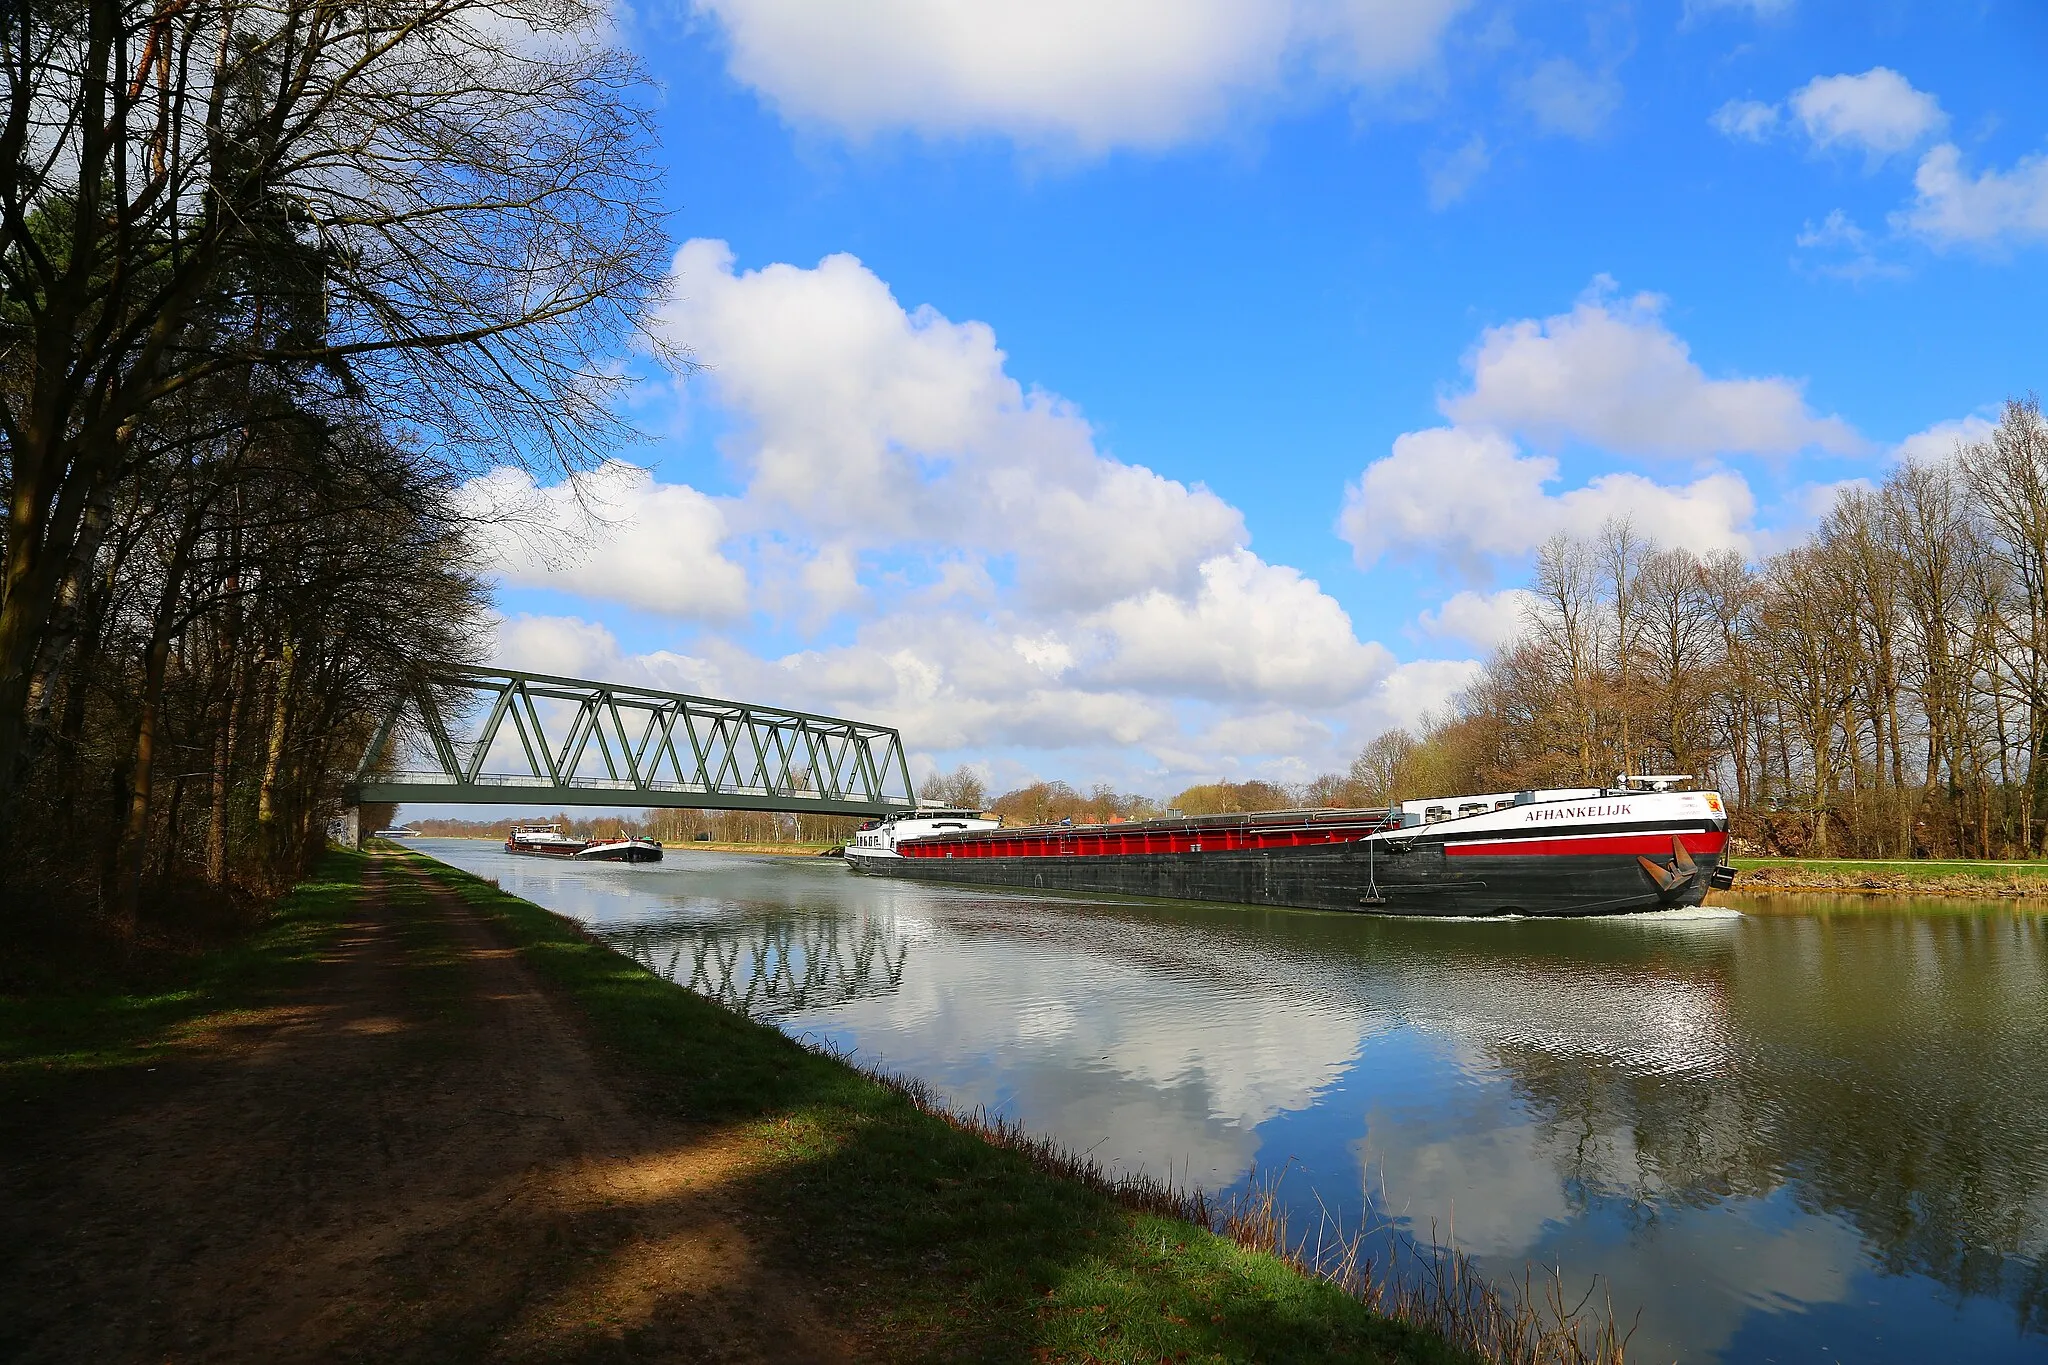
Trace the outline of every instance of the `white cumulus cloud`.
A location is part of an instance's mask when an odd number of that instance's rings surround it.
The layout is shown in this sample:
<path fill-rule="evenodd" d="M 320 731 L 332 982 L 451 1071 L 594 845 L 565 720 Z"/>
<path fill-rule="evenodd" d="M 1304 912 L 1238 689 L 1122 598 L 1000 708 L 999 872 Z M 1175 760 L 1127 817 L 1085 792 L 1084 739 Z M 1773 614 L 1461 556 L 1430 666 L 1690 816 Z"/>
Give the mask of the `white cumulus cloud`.
<path fill-rule="evenodd" d="M 1456 593 L 1433 610 L 1426 610 L 1419 615 L 1418 625 L 1428 635 L 1462 640 L 1484 651 L 1505 644 L 1521 635 L 1530 610 L 1536 601 L 1535 595 L 1527 589 L 1515 587 L 1489 593 L 1466 590 Z"/>
<path fill-rule="evenodd" d="M 905 310 L 882 281 L 852 256 L 832 255 L 810 269 L 783 264 L 740 273 L 724 242 L 697 240 L 684 245 L 675 262 L 676 294 L 661 323 L 701 357 L 717 401 L 746 425 L 726 448 L 748 477 L 743 531 L 796 527 L 822 544 L 965 547 L 976 554 L 1012 556 L 1020 588 L 1039 604 L 1090 607 L 1157 587 L 1192 589 L 1198 566 L 1248 539 L 1240 513 L 1213 493 L 1101 455 L 1086 420 L 1057 396 L 1027 390 L 1008 375 L 993 330 L 979 322 L 953 322 L 928 307 Z"/>
<path fill-rule="evenodd" d="M 1396 439 L 1390 456 L 1370 464 L 1348 489 L 1338 528 L 1362 568 L 1390 554 L 1427 556 L 1451 563 L 1471 564 L 1484 557 L 1527 554 L 1557 531 L 1589 537 L 1609 518 L 1629 517 L 1642 535 L 1660 544 L 1703 551 L 1747 547 L 1756 502 L 1744 478 L 1731 471 L 1715 471 L 1684 485 L 1663 485 L 1631 472 L 1611 472 L 1559 494 L 1549 491 L 1560 475 L 1555 458 L 1522 454 L 1510 439 L 1492 430 L 1451 427 L 1408 433 Z"/>
<path fill-rule="evenodd" d="M 1748 99 L 1727 101 L 1708 120 L 1716 130 L 1731 138 L 1761 142 L 1785 128 L 1797 128 L 1815 150 L 1853 150 L 1863 152 L 1873 166 L 1889 157 L 1907 152 L 1947 125 L 1947 117 L 1935 95 L 1917 89 L 1899 72 L 1879 65 L 1864 73 L 1817 77 L 1791 93 L 1782 105 Z"/>
<path fill-rule="evenodd" d="M 671 647 L 629 653 L 606 625 L 575 615 L 512 614 L 497 627 L 496 657 L 507 665 L 860 717 L 899 727 L 921 766 L 985 759 L 1016 778 L 1039 767 L 1084 783 L 1102 774 L 1158 790 L 1222 774 L 1296 780 L 1341 767 L 1365 740 L 1391 724 L 1408 724 L 1470 682 L 1472 660 L 1398 662 L 1384 646 L 1361 638 L 1343 605 L 1297 569 L 1254 554 L 1240 513 L 1212 493 L 1112 458 L 1073 405 L 1013 380 L 992 328 L 900 304 L 884 282 L 851 256 L 742 272 L 723 243 L 695 241 L 680 251 L 666 325 L 707 364 L 690 400 L 714 406 L 741 492 L 718 499 L 619 465 L 550 488 L 503 469 L 464 490 L 475 506 L 511 507 L 526 538 L 492 528 L 504 581 L 691 618 L 695 629 Z M 771 651 L 729 619 L 750 609 L 771 614 L 804 643 Z M 578 532 L 584 504 L 600 508 L 586 535 Z"/>
<path fill-rule="evenodd" d="M 1959 446 L 1976 444 L 1988 440 L 1997 427 L 1995 423 L 1981 416 L 1971 415 L 1962 418 L 1940 421 L 1903 439 L 1893 448 L 1892 457 L 1896 462 L 1941 463 L 1953 458 Z"/>
<path fill-rule="evenodd" d="M 1787 97 L 1788 108 L 1817 149 L 1843 147 L 1860 150 L 1878 159 L 1907 151 L 1947 123 L 1936 97 L 1916 88 L 1897 71 L 1880 66 L 1858 75 L 1819 76 Z"/>
<path fill-rule="evenodd" d="M 2048 242 L 2048 154 L 2038 153 L 2023 157 L 2009 171 L 1989 170 L 1973 175 L 1963 166 L 1961 150 L 1948 142 L 1931 148 L 1920 161 L 1915 176 L 1915 202 L 1892 217 L 1894 227 L 1919 237 L 1938 248 L 1963 246 L 1987 249 Z"/>
<path fill-rule="evenodd" d="M 1777 105 L 1755 100 L 1730 100 L 1717 109 L 1708 121 L 1716 130 L 1731 138 L 1756 142 L 1763 142 L 1779 128 L 1782 113 Z"/>
<path fill-rule="evenodd" d="M 1368 739 L 1395 728 L 1418 731 L 1429 718 L 1445 715 L 1458 695 L 1479 680 L 1484 666 L 1477 660 L 1424 659 L 1407 662 L 1392 671 L 1352 713 L 1353 724 L 1350 733 Z"/>
<path fill-rule="evenodd" d="M 1205 695 L 1269 698 L 1335 704 L 1354 699 L 1394 665 L 1391 655 L 1380 645 L 1357 641 L 1348 614 L 1315 583 L 1291 567 L 1266 563 L 1243 549 L 1201 566 L 1202 588 L 1189 600 L 1156 590 L 1118 602 L 1086 619 L 1084 626 L 1103 633 L 1110 643 L 1108 658 L 1092 673 L 1103 682 Z"/>
<path fill-rule="evenodd" d="M 540 486 L 524 471 L 502 467 L 463 485 L 457 506 L 477 522 L 473 534 L 491 567 L 508 583 L 602 597 L 672 616 L 719 620 L 734 618 L 747 610 L 749 595 L 745 571 L 720 550 L 729 533 L 720 503 L 685 485 L 660 483 L 645 469 L 610 461 L 599 468 L 550 486 Z"/>
<path fill-rule="evenodd" d="M 1649 293 L 1618 299 L 1603 276 L 1569 313 L 1488 328 L 1466 362 L 1472 376 L 1471 389 L 1440 404 L 1445 414 L 1457 423 L 1497 427 L 1546 443 L 1579 439 L 1624 454 L 1690 457 L 1737 452 L 1785 454 L 1812 448 L 1844 453 L 1863 449 L 1864 441 L 1840 418 L 1813 415 L 1797 382 L 1783 378 L 1709 378 L 1691 357 L 1690 348 L 1661 321 L 1662 300 Z"/>
<path fill-rule="evenodd" d="M 856 137 L 899 128 L 934 136 L 990 134 L 1093 153 L 1115 147 L 1159 148 L 1213 132 L 1235 111 L 1303 84 L 1345 87 L 1372 86 L 1430 66 L 1447 26 L 1470 0 L 1039 0 L 1029 5 L 993 5 L 970 0 L 869 0 L 861 4 L 819 4 L 812 0 L 697 0 L 726 33 L 730 71 L 794 121 L 822 125 Z"/>

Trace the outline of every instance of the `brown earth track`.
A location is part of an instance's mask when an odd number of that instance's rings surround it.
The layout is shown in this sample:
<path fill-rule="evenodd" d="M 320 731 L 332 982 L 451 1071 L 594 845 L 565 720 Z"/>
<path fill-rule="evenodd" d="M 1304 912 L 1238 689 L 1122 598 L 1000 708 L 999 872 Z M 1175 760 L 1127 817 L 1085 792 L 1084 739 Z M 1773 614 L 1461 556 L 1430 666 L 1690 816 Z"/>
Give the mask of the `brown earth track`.
<path fill-rule="evenodd" d="M 453 895 L 425 892 L 403 929 L 390 890 L 415 875 L 393 861 L 375 863 L 355 914 L 308 986 L 277 1007 L 208 1021 L 167 1064 L 84 1087 L 35 1116 L 0 1166 L 0 1358 L 28 1362 L 840 1360 L 854 1356 L 854 1341 L 786 1270 L 765 1264 L 730 1183 L 752 1166 L 748 1147 L 733 1135 L 646 1117 L 630 1103 L 629 1080 L 607 1073 L 567 1012 Z"/>

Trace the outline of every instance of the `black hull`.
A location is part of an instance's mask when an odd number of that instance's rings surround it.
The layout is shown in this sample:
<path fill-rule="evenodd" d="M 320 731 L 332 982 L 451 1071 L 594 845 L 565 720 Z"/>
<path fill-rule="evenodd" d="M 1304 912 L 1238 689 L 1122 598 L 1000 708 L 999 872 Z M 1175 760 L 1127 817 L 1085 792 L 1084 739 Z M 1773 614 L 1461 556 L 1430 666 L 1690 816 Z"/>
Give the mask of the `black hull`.
<path fill-rule="evenodd" d="M 1698 873 L 1669 890 L 1659 889 L 1633 854 L 1447 856 L 1440 845 L 1420 845 L 1398 854 L 1381 847 L 1371 855 L 1354 842 L 1333 846 L 1240 852 L 1102 856 L 848 858 L 849 865 L 864 873 L 938 882 L 1091 894 L 1105 894 L 1409 916 L 1576 916 L 1630 913 L 1699 905 L 1721 858 L 1712 854 L 1694 855 Z"/>
<path fill-rule="evenodd" d="M 662 850 L 658 848 L 631 848 L 578 854 L 575 860 L 587 862 L 655 863 L 662 861 Z"/>
<path fill-rule="evenodd" d="M 564 849 L 560 850 L 531 847 L 516 847 L 508 846 L 505 851 L 518 855 L 567 860 L 576 857 L 576 849 Z"/>

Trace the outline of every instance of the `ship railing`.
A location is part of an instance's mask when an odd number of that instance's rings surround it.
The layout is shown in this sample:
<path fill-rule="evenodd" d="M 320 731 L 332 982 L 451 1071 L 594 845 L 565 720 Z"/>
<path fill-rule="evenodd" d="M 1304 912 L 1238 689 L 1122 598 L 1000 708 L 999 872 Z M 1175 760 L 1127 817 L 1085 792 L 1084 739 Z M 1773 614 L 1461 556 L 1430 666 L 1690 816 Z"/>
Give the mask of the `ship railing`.
<path fill-rule="evenodd" d="M 1399 808 L 1357 808 L 1325 807 L 1276 811 L 1223 813 L 1201 816 L 1171 816 L 1123 821 L 1066 824 L 1059 822 L 1005 827 L 1002 832 L 1045 831 L 1086 832 L 1145 830 L 1197 830 L 1225 828 L 1320 825 L 1370 826 L 1375 829 L 1398 824 Z M 991 831 L 967 831 L 965 835 L 986 834 Z"/>

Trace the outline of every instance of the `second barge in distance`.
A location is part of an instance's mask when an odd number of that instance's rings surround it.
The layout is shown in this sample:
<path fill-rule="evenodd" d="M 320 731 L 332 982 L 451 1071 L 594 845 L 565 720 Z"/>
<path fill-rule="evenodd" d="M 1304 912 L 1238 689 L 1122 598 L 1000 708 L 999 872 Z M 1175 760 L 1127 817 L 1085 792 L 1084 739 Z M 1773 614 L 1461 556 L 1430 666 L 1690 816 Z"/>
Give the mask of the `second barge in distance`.
<path fill-rule="evenodd" d="M 558 824 L 527 826 L 514 826 L 508 835 L 504 846 L 507 853 L 544 856 L 582 861 L 600 861 L 642 863 L 662 861 L 663 847 L 658 841 L 640 836 L 631 836 L 614 839 L 583 840 L 564 834 Z"/>
<path fill-rule="evenodd" d="M 1728 887 L 1726 810 L 1717 792 L 1674 790 L 1683 777 L 1622 778 L 1613 788 L 1549 789 L 1408 801 L 1387 809 L 1324 809 L 1138 821 L 1112 825 L 1007 828 L 975 811 L 930 808 L 866 826 L 845 850 L 848 865 L 859 872 L 955 883 L 1417 916 L 1565 916 L 1627 913 L 1699 905 L 1710 887 Z"/>

